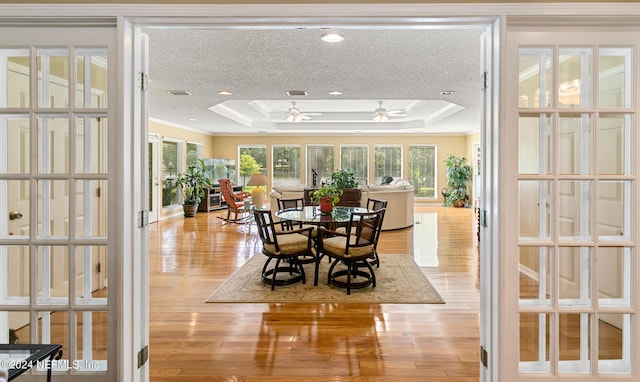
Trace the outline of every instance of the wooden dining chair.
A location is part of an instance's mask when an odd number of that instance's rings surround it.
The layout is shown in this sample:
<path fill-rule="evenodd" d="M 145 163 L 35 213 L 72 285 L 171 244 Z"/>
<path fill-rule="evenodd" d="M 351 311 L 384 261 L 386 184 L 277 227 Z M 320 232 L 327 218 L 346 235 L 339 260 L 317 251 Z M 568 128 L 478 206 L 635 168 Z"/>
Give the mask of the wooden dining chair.
<path fill-rule="evenodd" d="M 274 290 L 276 285 L 289 285 L 301 281 L 306 284 L 306 278 L 301 259 L 304 256 L 310 256 L 315 259 L 312 241 L 309 231 L 313 229 L 312 227 L 294 230 L 289 230 L 285 231 L 277 229 L 270 210 L 261 210 L 253 209 L 254 217 L 260 238 L 262 241 L 262 254 L 268 257 L 262 269 L 261 278 L 264 283 L 271 285 L 271 289 Z M 270 268 L 270 264 L 275 259 L 275 265 Z"/>
<path fill-rule="evenodd" d="M 347 294 L 351 294 L 351 289 L 362 288 L 369 286 L 376 287 L 375 273 L 369 260 L 375 257 L 375 250 L 385 211 L 383 210 L 368 212 L 352 212 L 344 233 L 327 229 L 323 227 L 318 227 L 318 253 L 315 272 L 314 283 L 317 284 L 320 260 L 327 255 L 332 261 L 327 277 L 327 283 L 347 289 Z M 337 266 L 341 269 L 336 270 Z"/>
<path fill-rule="evenodd" d="M 278 210 L 282 211 L 287 210 L 302 210 L 304 207 L 304 199 L 302 198 L 280 199 L 282 198 L 277 198 Z M 289 220 L 285 221 L 284 220 L 280 222 L 284 230 L 285 229 L 293 229 L 294 222 Z M 302 222 L 296 222 L 297 228 L 303 228 Z"/>
<path fill-rule="evenodd" d="M 372 211 L 385 210 L 386 213 L 386 209 L 388 202 L 385 200 L 381 200 L 369 198 L 368 197 L 366 205 L 367 210 Z M 369 260 L 369 263 L 379 268 L 380 264 L 380 260 L 379 256 L 377 252 L 377 242 L 382 228 L 382 224 L 380 224 L 380 227 L 376 241 L 375 256 Z M 345 227 L 340 227 L 335 230 L 344 233 L 345 231 Z"/>

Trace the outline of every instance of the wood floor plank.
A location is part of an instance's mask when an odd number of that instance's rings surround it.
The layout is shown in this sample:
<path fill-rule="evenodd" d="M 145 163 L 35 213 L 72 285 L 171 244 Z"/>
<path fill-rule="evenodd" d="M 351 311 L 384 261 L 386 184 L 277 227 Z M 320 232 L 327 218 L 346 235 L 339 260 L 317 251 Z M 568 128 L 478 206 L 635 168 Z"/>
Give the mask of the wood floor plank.
<path fill-rule="evenodd" d="M 150 380 L 158 382 L 204 381 L 247 382 L 329 381 L 352 382 L 411 382 L 415 381 L 468 382 L 478 380 L 479 314 L 478 250 L 472 209 L 458 209 L 418 205 L 415 218 L 437 222 L 437 243 L 433 245 L 415 239 L 431 235 L 433 227 L 423 223 L 407 229 L 382 232 L 378 249 L 384 267 L 384 254 L 411 253 L 447 304 L 438 305 L 404 304 L 301 303 L 275 304 L 208 304 L 203 301 L 234 272 L 253 256 L 260 256 L 260 243 L 255 232 L 242 233 L 242 225 L 224 224 L 218 217 L 227 212 L 198 213 L 195 218 L 175 218 L 150 225 Z M 436 265 L 422 266 L 421 261 L 435 261 Z"/>

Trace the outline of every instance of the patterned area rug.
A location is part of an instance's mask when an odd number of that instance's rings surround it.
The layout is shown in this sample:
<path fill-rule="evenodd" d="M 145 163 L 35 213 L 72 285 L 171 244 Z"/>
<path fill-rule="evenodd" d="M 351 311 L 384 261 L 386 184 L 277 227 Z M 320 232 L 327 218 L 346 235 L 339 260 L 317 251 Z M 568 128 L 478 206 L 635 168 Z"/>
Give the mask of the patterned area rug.
<path fill-rule="evenodd" d="M 383 254 L 381 258 L 380 268 L 374 268 L 376 279 L 376 288 L 368 287 L 360 289 L 352 289 L 351 295 L 347 295 L 345 289 L 327 285 L 327 272 L 330 265 L 325 258 L 321 263 L 318 286 L 313 286 L 314 264 L 308 264 L 304 266 L 307 279 L 306 284 L 298 283 L 287 286 L 276 286 L 275 291 L 271 291 L 270 286 L 264 284 L 260 278 L 260 273 L 266 257 L 259 255 L 254 256 L 237 271 L 206 300 L 206 302 L 230 303 L 315 302 L 329 302 L 336 301 L 370 303 L 427 304 L 441 304 L 446 303 L 433 287 L 417 265 L 411 256 L 399 254 Z"/>

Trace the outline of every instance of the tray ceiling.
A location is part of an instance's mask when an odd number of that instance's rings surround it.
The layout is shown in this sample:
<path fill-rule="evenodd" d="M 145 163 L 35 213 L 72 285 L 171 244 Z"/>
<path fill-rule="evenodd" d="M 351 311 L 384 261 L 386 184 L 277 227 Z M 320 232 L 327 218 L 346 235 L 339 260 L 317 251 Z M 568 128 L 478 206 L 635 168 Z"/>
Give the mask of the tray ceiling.
<path fill-rule="evenodd" d="M 341 43 L 326 43 L 320 39 L 324 29 L 229 29 L 221 30 L 199 29 L 149 29 L 150 63 L 150 118 L 177 126 L 213 134 L 299 133 L 303 134 L 344 133 L 467 133 L 479 131 L 481 102 L 480 79 L 480 43 L 481 29 L 351 29 L 338 31 L 345 37 Z M 299 123 L 287 121 L 287 112 L 293 105 L 306 117 Z M 383 111 L 393 111 L 385 122 L 373 122 L 374 110 L 382 106 Z M 306 95 L 288 95 L 286 91 L 305 91 Z M 219 95 L 219 91 L 229 91 L 232 95 Z M 333 91 L 341 91 L 341 95 L 329 95 Z"/>

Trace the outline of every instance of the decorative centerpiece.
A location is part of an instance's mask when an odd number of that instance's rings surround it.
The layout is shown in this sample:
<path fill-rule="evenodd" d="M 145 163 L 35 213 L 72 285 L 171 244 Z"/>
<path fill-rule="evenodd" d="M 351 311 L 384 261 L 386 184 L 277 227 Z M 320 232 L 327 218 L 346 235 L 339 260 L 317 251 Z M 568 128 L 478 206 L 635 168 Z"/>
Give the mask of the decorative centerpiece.
<path fill-rule="evenodd" d="M 181 190 L 183 198 L 183 208 L 185 217 L 191 217 L 195 216 L 197 210 L 201 200 L 205 193 L 205 189 L 212 187 L 212 183 L 206 175 L 204 160 L 200 159 L 188 167 L 186 172 L 178 174 L 176 181 L 176 186 Z"/>
<path fill-rule="evenodd" d="M 319 204 L 320 210 L 322 214 L 331 214 L 332 210 L 335 205 L 340 199 L 343 193 L 342 189 L 339 189 L 333 185 L 324 185 L 319 188 L 315 190 L 311 194 L 311 199 L 314 204 Z"/>

